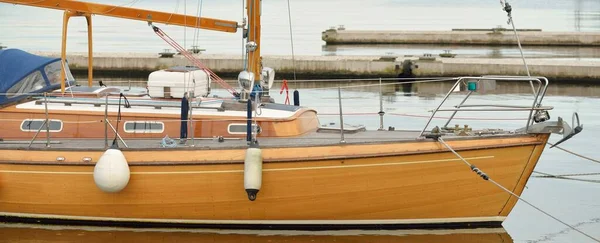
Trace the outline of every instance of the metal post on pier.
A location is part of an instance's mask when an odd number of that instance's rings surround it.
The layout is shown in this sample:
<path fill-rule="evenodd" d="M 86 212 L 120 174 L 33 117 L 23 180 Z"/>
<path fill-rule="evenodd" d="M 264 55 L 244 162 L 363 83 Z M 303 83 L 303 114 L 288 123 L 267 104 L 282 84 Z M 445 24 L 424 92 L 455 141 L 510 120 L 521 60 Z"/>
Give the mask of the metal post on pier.
<path fill-rule="evenodd" d="M 44 91 L 45 109 L 45 115 L 46 133 L 46 147 L 49 148 L 50 146 L 50 127 L 49 129 L 50 124 L 49 117 L 48 106 L 47 93 L 45 92 Z"/>
<path fill-rule="evenodd" d="M 108 112 L 108 93 L 105 97 L 105 105 L 104 122 L 104 135 L 105 145 L 105 149 L 108 149 Z"/>
<path fill-rule="evenodd" d="M 381 131 L 384 130 L 384 116 L 385 112 L 383 110 L 383 101 L 382 84 L 382 80 L 383 79 L 379 78 L 379 87 L 380 105 L 380 110 L 378 113 L 380 117 L 380 126 L 379 130 Z"/>
<path fill-rule="evenodd" d="M 338 94 L 339 106 L 340 124 L 340 130 L 341 138 L 340 143 L 346 143 L 344 135 L 344 128 L 343 113 L 341 95 L 341 87 L 338 87 Z"/>

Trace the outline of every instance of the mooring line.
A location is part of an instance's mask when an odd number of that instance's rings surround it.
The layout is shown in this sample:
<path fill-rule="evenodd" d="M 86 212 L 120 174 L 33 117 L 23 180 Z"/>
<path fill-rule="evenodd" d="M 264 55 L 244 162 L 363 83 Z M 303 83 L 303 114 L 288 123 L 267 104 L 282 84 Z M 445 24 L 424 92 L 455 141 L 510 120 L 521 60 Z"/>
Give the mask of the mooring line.
<path fill-rule="evenodd" d="M 600 175 L 600 172 L 583 173 L 567 174 L 553 175 L 546 173 L 535 171 L 534 172 L 534 173 L 547 174 L 552 176 L 563 177 L 571 177 L 588 176 L 593 176 Z"/>
<path fill-rule="evenodd" d="M 595 241 L 600 243 L 600 239 L 595 238 L 592 236 L 559 219 L 543 210 L 517 195 L 489 177 L 489 176 L 474 165 L 471 164 L 453 149 L 440 137 L 433 137 L 459 158 L 468 166 L 481 177 L 485 180 L 490 182 L 511 195 L 535 209 L 560 223 L 585 236 Z"/>
<path fill-rule="evenodd" d="M 569 177 L 578 176 L 583 176 L 600 175 L 600 173 L 591 173 L 575 174 L 559 175 L 555 175 L 547 173 L 535 171 L 533 172 L 541 175 L 539 176 L 534 176 L 532 177 L 540 178 L 559 179 L 569 180 L 585 182 L 596 183 L 600 183 L 600 180 L 584 179 L 575 178 L 571 178 Z"/>
<path fill-rule="evenodd" d="M 591 161 L 591 162 L 600 163 L 600 160 L 597 160 L 580 154 L 570 151 L 559 146 L 555 146 L 555 145 L 549 142 L 546 143 L 549 145 L 554 146 L 554 147 L 571 154 L 584 159 Z"/>

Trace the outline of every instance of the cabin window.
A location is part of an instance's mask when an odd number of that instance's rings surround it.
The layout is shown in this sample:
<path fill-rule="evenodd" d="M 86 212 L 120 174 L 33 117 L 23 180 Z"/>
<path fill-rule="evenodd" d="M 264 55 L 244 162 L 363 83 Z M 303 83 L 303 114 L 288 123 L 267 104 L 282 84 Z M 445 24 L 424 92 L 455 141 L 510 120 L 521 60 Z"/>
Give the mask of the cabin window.
<path fill-rule="evenodd" d="M 152 121 L 128 121 L 124 123 L 124 129 L 126 133 L 163 133 L 164 131 L 164 123 L 160 122 Z"/>
<path fill-rule="evenodd" d="M 237 123 L 233 124 L 229 124 L 228 127 L 228 133 L 231 134 L 246 134 L 247 124 L 241 123 Z M 261 127 L 255 124 L 252 124 L 254 131 L 257 131 L 257 133 L 261 133 Z"/>
<path fill-rule="evenodd" d="M 25 119 L 21 124 L 21 130 L 25 132 L 36 132 L 40 130 L 40 132 L 46 132 L 46 126 L 44 123 L 45 119 Z M 51 120 L 53 119 L 49 120 L 49 131 L 52 132 L 58 132 L 62 131 L 63 127 L 63 122 L 60 120 Z"/>
<path fill-rule="evenodd" d="M 59 84 L 61 83 L 60 76 L 62 71 L 61 68 L 61 63 L 62 62 L 58 61 L 45 66 L 44 69 L 45 73 L 50 83 L 50 85 Z M 73 81 L 74 79 L 69 69 L 68 65 L 65 65 L 66 79 L 68 81 Z"/>
<path fill-rule="evenodd" d="M 27 76 L 10 88 L 7 92 L 7 97 L 11 98 L 19 96 L 37 90 L 44 88 L 46 86 L 45 81 L 40 71 L 35 71 Z"/>

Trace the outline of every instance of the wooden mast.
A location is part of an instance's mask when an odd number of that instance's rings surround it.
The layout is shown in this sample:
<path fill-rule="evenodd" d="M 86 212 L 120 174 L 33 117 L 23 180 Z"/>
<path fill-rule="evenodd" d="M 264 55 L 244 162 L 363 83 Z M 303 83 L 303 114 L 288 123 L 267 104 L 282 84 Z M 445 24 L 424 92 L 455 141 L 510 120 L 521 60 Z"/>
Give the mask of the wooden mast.
<path fill-rule="evenodd" d="M 256 49 L 253 51 L 249 51 L 248 56 L 248 71 L 254 73 L 255 81 L 261 81 L 262 66 L 262 62 L 260 53 L 261 31 L 261 0 L 247 0 L 247 6 L 248 24 L 248 42 L 254 42 L 256 45 Z"/>

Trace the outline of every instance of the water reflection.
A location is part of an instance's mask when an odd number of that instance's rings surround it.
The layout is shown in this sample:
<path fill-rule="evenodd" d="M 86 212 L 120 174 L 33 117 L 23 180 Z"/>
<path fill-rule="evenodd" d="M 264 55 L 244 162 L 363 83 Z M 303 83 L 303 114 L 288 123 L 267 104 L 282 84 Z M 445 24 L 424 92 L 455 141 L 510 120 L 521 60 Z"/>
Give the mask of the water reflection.
<path fill-rule="evenodd" d="M 114 228 L 53 226 L 10 224 L 0 224 L 0 242 L 104 242 L 234 242 L 238 243 L 251 242 L 367 242 L 375 243 L 406 242 L 426 242 L 469 243 L 474 242 L 501 243 L 513 242 L 512 238 L 503 228 L 492 229 L 450 230 L 428 231 L 420 230 L 406 231 L 320 231 L 312 232 L 290 231 L 241 231 L 219 230 L 194 230 L 172 229 L 136 229 Z"/>

